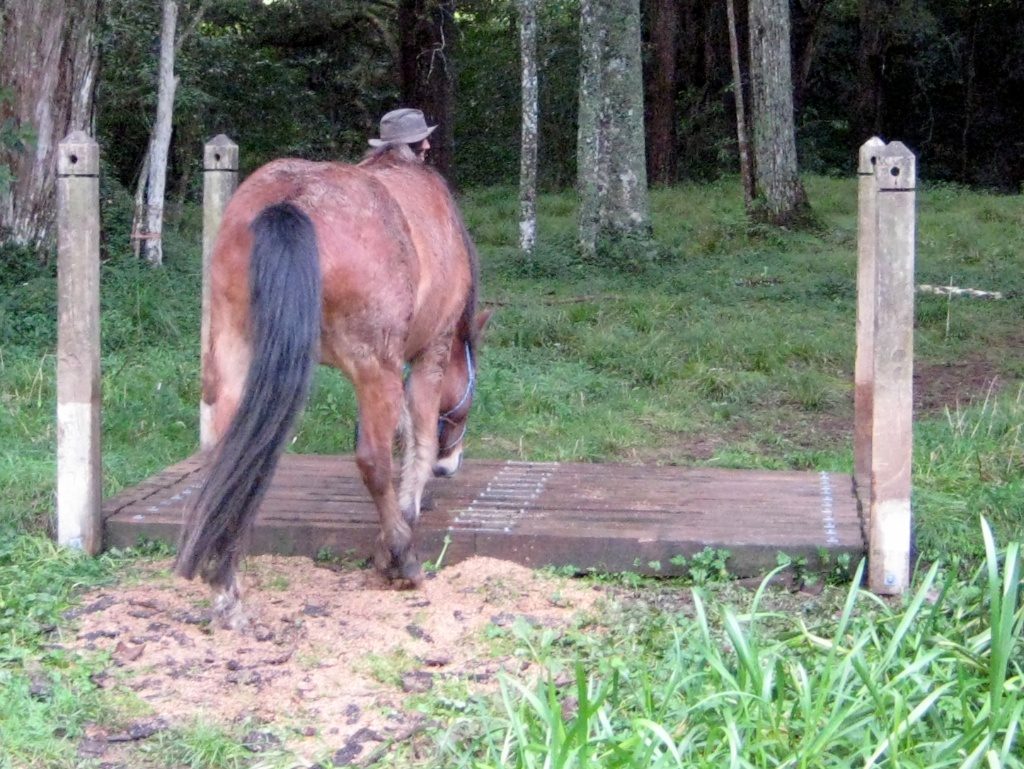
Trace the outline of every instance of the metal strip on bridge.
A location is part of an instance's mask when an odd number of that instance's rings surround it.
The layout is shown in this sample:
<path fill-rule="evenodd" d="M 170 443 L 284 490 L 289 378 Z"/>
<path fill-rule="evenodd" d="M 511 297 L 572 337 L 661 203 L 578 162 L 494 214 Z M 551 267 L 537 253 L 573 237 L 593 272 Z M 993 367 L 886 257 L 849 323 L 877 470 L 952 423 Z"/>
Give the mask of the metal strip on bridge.
<path fill-rule="evenodd" d="M 518 522 L 536 503 L 559 464 L 509 461 L 497 471 L 493 477 L 468 506 L 453 511 L 450 530 L 483 532 L 510 532 L 516 528 Z"/>

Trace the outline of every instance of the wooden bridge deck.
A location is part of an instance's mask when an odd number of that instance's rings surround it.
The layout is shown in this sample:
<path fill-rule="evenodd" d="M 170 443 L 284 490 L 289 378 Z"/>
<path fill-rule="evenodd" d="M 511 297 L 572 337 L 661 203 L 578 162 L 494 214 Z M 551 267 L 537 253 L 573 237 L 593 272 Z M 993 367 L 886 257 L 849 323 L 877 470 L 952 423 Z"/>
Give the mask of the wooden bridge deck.
<path fill-rule="evenodd" d="M 580 569 L 670 574 L 680 573 L 673 556 L 689 557 L 708 547 L 730 551 L 729 571 L 740 576 L 757 576 L 775 567 L 778 552 L 806 558 L 810 569 L 817 566 L 822 552 L 860 557 L 865 552 L 862 526 L 849 475 L 800 471 L 762 471 L 593 464 L 468 460 L 456 478 L 432 480 L 428 486 L 433 508 L 425 511 L 417 531 L 418 554 L 425 560 L 435 559 L 450 536 L 444 559 L 447 564 L 476 554 L 497 557 L 531 566 L 574 566 Z M 376 513 L 351 456 L 285 455 L 259 513 L 249 552 L 314 556 L 324 551 L 368 558 L 377 532 Z M 202 476 L 199 456 L 181 462 L 104 502 L 105 545 L 127 547 L 143 538 L 175 542 L 188 497 L 197 490 Z"/>

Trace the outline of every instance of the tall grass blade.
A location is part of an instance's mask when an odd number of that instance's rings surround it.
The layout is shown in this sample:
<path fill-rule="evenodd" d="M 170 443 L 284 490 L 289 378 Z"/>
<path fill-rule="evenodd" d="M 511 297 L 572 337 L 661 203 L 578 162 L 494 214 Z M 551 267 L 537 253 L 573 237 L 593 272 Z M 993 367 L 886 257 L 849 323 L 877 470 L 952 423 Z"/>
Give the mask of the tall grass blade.
<path fill-rule="evenodd" d="M 954 682 L 948 682 L 934 690 L 911 710 L 896 726 L 877 748 L 871 756 L 865 763 L 865 769 L 876 765 L 877 761 L 889 748 L 895 740 L 899 738 L 908 730 L 921 720 L 935 702 L 947 691 L 952 688 Z"/>
<path fill-rule="evenodd" d="M 1012 751 L 1024 712 L 1024 700 L 1019 700 L 1016 706 L 1013 710 L 1008 720 L 1002 746 L 1000 752 L 1000 757 L 1002 761 L 1007 762 L 1010 760 Z"/>
<path fill-rule="evenodd" d="M 639 727 L 650 732 L 657 741 L 664 746 L 665 750 L 675 761 L 675 765 L 681 769 L 684 767 L 682 757 L 676 744 L 672 737 L 662 725 L 648 719 L 639 719 L 634 722 L 635 727 Z"/>
<path fill-rule="evenodd" d="M 731 609 L 725 607 L 723 611 L 726 632 L 738 657 L 742 670 L 745 670 L 751 685 L 747 688 L 757 697 L 764 697 L 764 672 L 761 667 L 755 640 L 746 638 L 736 616 Z"/>
<path fill-rule="evenodd" d="M 931 590 L 937 576 L 940 564 L 935 562 L 930 568 L 903 614 L 886 648 L 882 662 L 882 667 L 887 667 L 897 655 L 908 633 L 915 625 L 919 618 L 919 613 Z"/>
<path fill-rule="evenodd" d="M 1020 544 L 1012 541 L 1005 551 L 1002 579 L 1000 575 L 998 555 L 993 535 L 987 521 L 983 517 L 981 522 L 985 548 L 990 616 L 990 639 L 988 677 L 990 701 L 989 718 L 993 736 L 1008 716 L 1002 712 L 1004 690 L 1010 658 L 1020 634 L 1021 614 L 1017 611 L 1018 595 L 1021 578 Z"/>

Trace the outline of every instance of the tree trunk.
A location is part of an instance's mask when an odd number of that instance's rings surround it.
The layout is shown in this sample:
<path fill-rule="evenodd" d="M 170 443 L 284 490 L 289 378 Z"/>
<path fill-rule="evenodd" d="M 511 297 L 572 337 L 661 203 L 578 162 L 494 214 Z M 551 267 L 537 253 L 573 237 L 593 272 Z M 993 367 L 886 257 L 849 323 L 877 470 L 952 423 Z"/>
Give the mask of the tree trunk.
<path fill-rule="evenodd" d="M 95 32 L 98 21 L 98 0 L 4 0 L 0 37 L 5 44 L 0 59 L 0 83 L 12 91 L 12 100 L 0 104 L 0 122 L 7 121 L 17 130 L 32 134 L 25 151 L 0 145 L 0 167 L 7 168 L 14 177 L 8 190 L 0 190 L 0 240 L 39 246 L 51 242 L 54 234 L 55 210 L 54 197 L 58 143 L 74 129 L 93 133 L 93 107 L 98 60 Z"/>
<path fill-rule="evenodd" d="M 960 138 L 960 177 L 965 180 L 970 178 L 971 152 L 971 136 L 976 98 L 976 88 L 977 70 L 976 57 L 979 20 L 974 6 L 969 6 L 967 10 L 968 20 L 966 38 L 966 59 L 964 63 L 965 73 L 963 119 L 963 125 Z"/>
<path fill-rule="evenodd" d="M 149 147 L 148 170 L 146 185 L 145 222 L 145 232 L 136 234 L 142 241 L 142 252 L 150 266 L 159 266 L 163 264 L 162 235 L 168 154 L 173 126 L 173 106 L 177 80 L 174 74 L 175 42 L 177 19 L 177 4 L 172 0 L 163 0 L 162 7 L 161 39 L 158 78 L 158 94 L 157 113 Z"/>
<path fill-rule="evenodd" d="M 135 258 L 140 258 L 142 249 L 143 235 L 146 225 L 146 190 L 149 177 L 149 171 L 151 159 L 151 154 L 149 150 L 152 144 L 152 137 L 144 157 L 137 181 L 134 197 L 133 219 L 131 233 L 132 248 Z"/>
<path fill-rule="evenodd" d="M 797 56 L 794 79 L 794 112 L 799 115 L 805 101 L 808 82 L 817 51 L 818 42 L 825 26 L 822 22 L 829 0 L 805 0 L 793 6 L 799 16 L 794 25 L 795 42 L 793 49 Z"/>
<path fill-rule="evenodd" d="M 598 13 L 600 0 L 580 0 L 580 36 L 581 40 L 577 151 L 577 189 L 580 199 L 579 222 L 579 246 L 584 257 L 593 257 L 596 252 L 600 221 L 600 203 L 607 187 L 606 154 L 603 150 L 602 101 L 602 71 L 605 31 Z"/>
<path fill-rule="evenodd" d="M 647 172 L 650 182 L 657 184 L 673 184 L 677 179 L 677 134 L 676 99 L 678 88 L 677 65 L 679 26 L 679 11 L 677 0 L 651 0 L 649 15 L 649 35 L 651 51 L 651 59 L 649 67 L 646 116 L 648 156 Z"/>
<path fill-rule="evenodd" d="M 650 235 L 646 169 L 641 44 L 641 21 L 639 0 L 612 0 L 609 7 L 606 61 L 604 77 L 608 132 L 609 184 L 605 210 L 602 217 L 612 234 L 636 235 L 646 237 Z"/>
<path fill-rule="evenodd" d="M 859 0 L 859 12 L 860 42 L 858 51 L 857 82 L 856 127 L 861 141 L 880 133 L 884 118 L 884 66 L 888 21 L 887 0 Z"/>
<path fill-rule="evenodd" d="M 526 255 L 532 255 L 535 247 L 537 223 L 536 209 L 537 189 L 538 125 L 537 32 L 537 0 L 519 0 L 519 31 L 521 55 L 522 124 L 521 129 L 520 202 L 520 248 Z"/>
<path fill-rule="evenodd" d="M 401 98 L 404 106 L 415 107 L 423 111 L 429 124 L 435 124 L 439 126 L 430 137 L 431 147 L 427 160 L 451 182 L 454 178 L 454 113 L 456 73 L 453 53 L 456 34 L 454 17 L 456 0 L 400 0 L 398 7 Z"/>
<path fill-rule="evenodd" d="M 751 164 L 745 105 L 745 98 L 737 30 L 734 0 L 726 0 L 731 61 L 733 76 L 733 89 L 737 130 L 737 138 L 739 158 L 739 167 L 744 197 L 745 209 L 748 215 L 751 213 L 755 190 L 753 169 Z"/>
<path fill-rule="evenodd" d="M 798 224 L 809 216 L 809 204 L 798 174 L 793 107 L 788 0 L 751 0 L 749 7 L 749 28 L 753 131 L 755 158 L 756 217 L 768 223 L 780 226 Z"/>
<path fill-rule="evenodd" d="M 580 195 L 580 248 L 584 255 L 593 257 L 601 238 L 646 237 L 650 235 L 643 115 L 643 94 L 639 0 L 581 0 L 581 46 L 578 132 L 578 188 Z"/>

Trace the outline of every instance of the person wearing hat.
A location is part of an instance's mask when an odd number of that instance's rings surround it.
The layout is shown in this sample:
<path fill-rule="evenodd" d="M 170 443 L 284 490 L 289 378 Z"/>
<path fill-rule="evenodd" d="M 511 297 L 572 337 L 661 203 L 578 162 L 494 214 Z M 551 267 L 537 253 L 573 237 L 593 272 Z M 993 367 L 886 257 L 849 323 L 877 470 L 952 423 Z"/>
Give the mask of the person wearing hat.
<path fill-rule="evenodd" d="M 430 149 L 429 136 L 438 126 L 427 126 L 422 110 L 410 108 L 402 108 L 385 113 L 380 122 L 380 138 L 369 138 L 369 144 L 378 150 L 391 147 L 406 145 L 421 162 L 425 161 L 426 152 Z"/>

